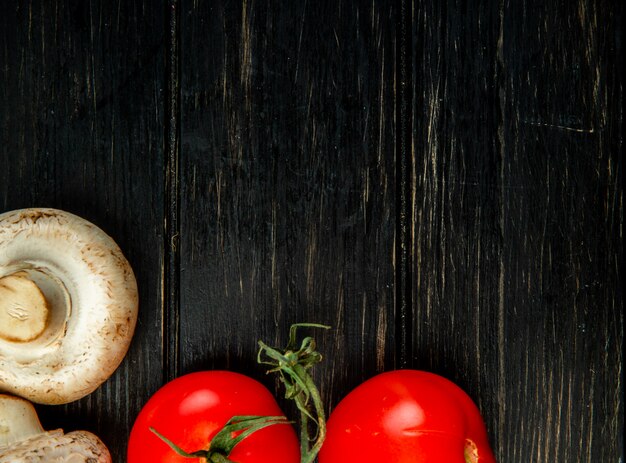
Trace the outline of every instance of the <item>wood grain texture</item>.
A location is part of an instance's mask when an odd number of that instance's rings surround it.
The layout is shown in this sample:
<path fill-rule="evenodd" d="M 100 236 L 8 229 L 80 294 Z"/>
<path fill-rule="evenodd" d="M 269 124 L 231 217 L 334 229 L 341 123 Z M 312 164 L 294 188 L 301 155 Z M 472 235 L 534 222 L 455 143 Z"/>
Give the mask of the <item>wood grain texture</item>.
<path fill-rule="evenodd" d="M 506 343 L 501 353 L 503 369 L 511 371 L 512 380 L 499 394 L 507 400 L 499 406 L 509 410 L 517 403 L 529 404 L 524 419 L 507 419 L 503 435 L 518 435 L 521 429 L 536 429 L 527 435 L 527 448 L 517 445 L 503 454 L 509 458 L 591 462 L 623 459 L 623 300 L 619 286 L 623 248 L 621 233 L 623 212 L 620 167 L 623 156 L 623 111 L 617 102 L 624 101 L 623 84 L 614 86 L 619 64 L 618 6 L 596 2 L 572 2 L 558 5 L 557 15 L 539 4 L 506 5 L 500 17 L 499 59 L 502 67 L 500 87 L 500 135 L 503 235 L 502 274 L 504 297 L 501 325 L 505 339 L 516 339 L 516 343 Z M 532 9 L 534 17 L 526 15 Z"/>
<path fill-rule="evenodd" d="M 621 274 L 623 197 L 620 174 L 623 139 L 623 85 L 617 78 L 621 46 L 618 21 L 622 15 L 617 6 L 590 2 L 501 2 L 498 8 L 483 5 L 469 10 L 464 2 L 422 2 L 414 10 L 415 85 L 414 294 L 414 365 L 438 371 L 456 380 L 476 399 L 485 416 L 499 461 L 620 461 L 623 457 L 623 353 L 623 298 L 618 286 Z"/>
<path fill-rule="evenodd" d="M 237 3 L 193 2 L 181 9 L 183 62 L 182 70 L 181 231 L 181 371 L 218 367 L 246 371 L 263 380 L 263 368 L 254 365 L 257 338 L 279 345 L 285 343 L 289 325 L 300 320 L 332 325 L 332 333 L 316 333 L 327 356 L 326 365 L 318 372 L 327 401 L 336 402 L 348 388 L 394 362 L 395 207 L 394 120 L 394 7 L 387 2 L 371 2 L 366 5 L 333 2 L 247 2 Z"/>
<path fill-rule="evenodd" d="M 163 255 L 163 147 L 164 29 L 164 10 L 154 10 L 150 3 L 46 1 L 1 2 L 0 14 L 0 210 L 5 211 L 24 207 L 43 206 L 64 209 L 90 220 L 113 237 L 133 266 L 138 281 L 141 315 L 129 354 L 114 376 L 90 396 L 63 407 L 38 407 L 45 428 L 88 429 L 99 435 L 110 448 L 115 461 L 125 461 L 126 437 L 138 411 L 148 397 L 161 383 L 161 270 Z"/>
<path fill-rule="evenodd" d="M 0 1 L 0 211 L 40 205 L 65 209 L 94 222 L 115 238 L 133 265 L 140 287 L 140 320 L 128 357 L 112 379 L 88 398 L 63 407 L 38 407 L 46 427 L 93 430 L 105 440 L 117 462 L 124 462 L 129 429 L 142 404 L 167 379 L 199 369 L 224 368 L 244 372 L 279 390 L 255 362 L 257 339 L 284 345 L 289 324 L 299 320 L 332 324 L 332 332 L 314 332 L 327 359 L 315 372 L 329 410 L 356 384 L 380 371 L 401 367 L 428 369 L 447 376 L 468 391 L 481 408 L 499 462 L 623 462 L 623 243 L 623 5 L 604 0 L 466 2 L 461 0 L 269 1 L 170 0 L 166 1 Z"/>

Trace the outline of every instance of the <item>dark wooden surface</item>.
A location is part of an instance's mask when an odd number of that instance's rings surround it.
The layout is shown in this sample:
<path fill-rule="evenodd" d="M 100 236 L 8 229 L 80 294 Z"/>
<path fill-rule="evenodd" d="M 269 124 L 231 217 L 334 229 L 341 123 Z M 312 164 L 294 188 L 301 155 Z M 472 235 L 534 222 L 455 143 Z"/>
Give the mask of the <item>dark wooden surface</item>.
<path fill-rule="evenodd" d="M 128 432 L 141 406 L 166 380 L 199 369 L 224 368 L 244 372 L 274 387 L 255 363 L 256 339 L 283 344 L 288 326 L 297 320 L 329 323 L 334 331 L 317 335 L 327 360 L 316 371 L 328 409 L 358 383 L 380 371 L 402 367 L 429 369 L 458 382 L 481 406 L 498 462 L 623 462 L 623 292 L 623 199 L 622 166 L 624 145 L 623 6 L 614 1 L 530 1 L 466 2 L 458 0 L 334 1 L 143 1 L 11 1 L 0 2 L 0 211 L 35 206 L 64 208 L 97 224 L 117 240 L 134 267 L 140 288 L 140 317 L 132 347 L 117 373 L 91 396 L 63 407 L 38 407 L 47 428 L 90 429 L 102 437 L 118 462 L 123 462 Z"/>

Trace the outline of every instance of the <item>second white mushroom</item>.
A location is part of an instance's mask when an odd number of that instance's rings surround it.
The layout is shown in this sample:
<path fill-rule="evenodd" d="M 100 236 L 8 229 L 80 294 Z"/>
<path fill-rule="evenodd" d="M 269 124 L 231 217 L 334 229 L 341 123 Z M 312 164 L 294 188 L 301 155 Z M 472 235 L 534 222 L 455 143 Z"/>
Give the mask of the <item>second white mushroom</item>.
<path fill-rule="evenodd" d="M 88 431 L 73 431 L 65 435 L 61 429 L 50 431 L 44 430 L 32 405 L 26 400 L 6 395 L 0 394 L 0 463 L 111 463 L 111 457 L 107 448 L 98 437 Z"/>

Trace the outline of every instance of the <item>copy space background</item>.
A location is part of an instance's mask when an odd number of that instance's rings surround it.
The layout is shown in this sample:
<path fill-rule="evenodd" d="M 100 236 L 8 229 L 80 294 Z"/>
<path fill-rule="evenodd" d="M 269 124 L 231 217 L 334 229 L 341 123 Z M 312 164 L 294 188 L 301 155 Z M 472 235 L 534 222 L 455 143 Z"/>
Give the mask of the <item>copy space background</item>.
<path fill-rule="evenodd" d="M 617 1 L 444 0 L 152 1 L 1 1 L 0 6 L 0 211 L 40 205 L 65 209 L 98 224 L 118 242 L 136 271 L 140 290 L 140 321 L 128 356 L 113 377 L 89 397 L 62 407 L 37 406 L 46 428 L 89 429 L 102 437 L 118 463 L 124 461 L 128 433 L 141 406 L 166 380 L 199 369 L 230 368 L 276 386 L 255 363 L 256 339 L 282 346 L 291 322 L 312 321 L 333 325 L 333 331 L 315 334 L 326 357 L 315 373 L 329 410 L 352 388 L 377 372 L 404 367 L 427 369 L 452 378 L 474 398 L 483 413 L 498 462 L 623 462 L 623 290 L 623 186 L 621 177 L 624 145 L 623 8 Z"/>

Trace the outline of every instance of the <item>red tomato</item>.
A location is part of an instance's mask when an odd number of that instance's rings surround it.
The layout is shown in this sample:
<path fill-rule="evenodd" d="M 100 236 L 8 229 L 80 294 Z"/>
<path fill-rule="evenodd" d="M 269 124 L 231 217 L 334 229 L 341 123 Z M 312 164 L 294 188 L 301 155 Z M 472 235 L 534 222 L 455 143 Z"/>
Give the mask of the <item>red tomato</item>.
<path fill-rule="evenodd" d="M 244 375 L 226 371 L 203 371 L 182 376 L 165 385 L 151 397 L 138 416 L 131 432 L 128 447 L 128 463 L 184 463 L 205 461 L 201 459 L 189 459 L 178 455 L 148 428 L 152 427 L 187 452 L 208 449 L 210 440 L 232 417 L 241 415 L 280 416 L 284 415 L 270 392 L 260 383 Z M 292 426 L 287 424 L 277 424 L 259 430 L 247 437 L 234 448 L 228 458 L 239 463 L 300 463 L 299 443 Z"/>
<path fill-rule="evenodd" d="M 476 406 L 465 392 L 453 383 L 443 377 L 427 372 L 411 370 L 398 370 L 378 375 L 360 385 L 341 401 L 331 414 L 328 423 L 326 440 L 319 455 L 319 463 L 357 463 L 380 461 L 398 463 L 496 463 L 490 449 L 484 424 Z"/>

